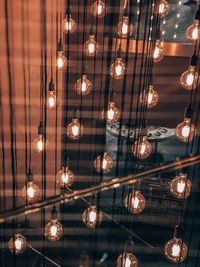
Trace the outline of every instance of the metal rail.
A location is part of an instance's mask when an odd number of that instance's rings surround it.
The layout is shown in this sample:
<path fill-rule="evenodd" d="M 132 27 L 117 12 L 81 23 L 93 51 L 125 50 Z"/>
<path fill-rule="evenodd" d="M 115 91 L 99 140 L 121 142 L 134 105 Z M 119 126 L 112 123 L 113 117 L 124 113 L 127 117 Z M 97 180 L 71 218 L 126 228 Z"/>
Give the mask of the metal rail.
<path fill-rule="evenodd" d="M 14 218 L 17 216 L 25 214 L 29 214 L 37 212 L 43 208 L 51 207 L 57 203 L 67 203 L 71 201 L 96 194 L 98 192 L 107 190 L 119 187 L 126 184 L 136 183 L 137 181 L 154 174 L 170 170 L 171 169 L 179 169 L 200 163 L 200 154 L 191 156 L 181 159 L 179 158 L 172 162 L 168 163 L 137 173 L 133 175 L 129 175 L 125 177 L 116 178 L 108 180 L 92 187 L 79 190 L 65 193 L 61 195 L 57 195 L 37 202 L 24 206 L 13 209 L 15 210 L 10 210 L 0 215 L 0 223 L 4 223 L 6 220 Z"/>

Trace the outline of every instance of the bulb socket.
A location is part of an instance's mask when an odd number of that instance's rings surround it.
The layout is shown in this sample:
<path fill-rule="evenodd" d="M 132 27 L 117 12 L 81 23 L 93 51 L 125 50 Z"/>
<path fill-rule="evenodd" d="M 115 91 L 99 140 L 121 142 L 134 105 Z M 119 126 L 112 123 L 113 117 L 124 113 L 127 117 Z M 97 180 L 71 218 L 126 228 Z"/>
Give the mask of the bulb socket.
<path fill-rule="evenodd" d="M 49 91 L 52 92 L 54 91 L 54 85 L 52 77 L 51 80 L 49 84 Z"/>
<path fill-rule="evenodd" d="M 32 173 L 31 170 L 29 170 L 26 176 L 26 181 L 29 182 L 33 182 L 34 178 Z"/>
<path fill-rule="evenodd" d="M 179 223 L 179 224 L 175 226 L 174 234 L 174 238 L 175 237 L 179 239 L 182 238 L 184 233 L 184 229 L 181 223 Z"/>
<path fill-rule="evenodd" d="M 141 135 L 142 137 L 147 136 L 148 130 L 147 124 L 147 120 L 145 120 L 144 119 L 143 124 L 141 131 Z"/>
<path fill-rule="evenodd" d="M 54 206 L 52 210 L 51 211 L 51 218 L 54 220 L 58 218 L 58 213 L 55 206 Z"/>
<path fill-rule="evenodd" d="M 79 116 L 79 112 L 76 105 L 73 112 L 73 119 L 78 119 Z"/>
<path fill-rule="evenodd" d="M 90 35 L 94 35 L 93 24 L 90 28 Z"/>
<path fill-rule="evenodd" d="M 185 108 L 184 117 L 185 118 L 190 118 L 191 120 L 192 116 L 193 111 L 191 107 L 191 103 Z"/>
<path fill-rule="evenodd" d="M 121 46 L 121 40 L 120 43 L 119 47 L 117 51 L 117 58 L 122 58 L 122 54 L 123 52 Z"/>
<path fill-rule="evenodd" d="M 43 133 L 43 125 L 41 121 L 40 122 L 40 123 L 38 127 L 38 135 L 42 135 Z"/>
<path fill-rule="evenodd" d="M 59 52 L 63 51 L 63 47 L 62 40 L 61 38 L 59 42 L 57 45 L 57 51 Z"/>
<path fill-rule="evenodd" d="M 196 66 L 197 64 L 197 56 L 195 54 L 191 57 L 190 62 L 190 66 Z"/>
<path fill-rule="evenodd" d="M 200 20 L 200 4 L 198 8 L 196 11 L 195 16 L 195 20 Z"/>
<path fill-rule="evenodd" d="M 134 248 L 134 243 L 132 239 L 130 238 L 125 242 L 124 247 L 124 251 L 127 253 L 132 253 Z"/>

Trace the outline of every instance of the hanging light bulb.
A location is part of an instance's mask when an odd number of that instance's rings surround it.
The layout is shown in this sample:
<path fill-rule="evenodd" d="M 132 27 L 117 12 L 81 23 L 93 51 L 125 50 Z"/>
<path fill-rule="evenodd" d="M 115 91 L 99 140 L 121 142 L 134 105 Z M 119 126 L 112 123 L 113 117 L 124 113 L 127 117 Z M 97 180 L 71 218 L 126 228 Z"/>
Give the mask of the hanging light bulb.
<path fill-rule="evenodd" d="M 77 94 L 82 95 L 88 95 L 92 89 L 92 84 L 90 80 L 88 78 L 87 80 L 87 75 L 83 75 L 82 78 L 78 79 L 75 84 L 75 89 L 77 93 Z"/>
<path fill-rule="evenodd" d="M 140 95 L 140 101 L 141 105 L 143 103 L 147 103 L 147 108 L 151 108 L 157 105 L 159 98 L 159 97 L 158 93 L 154 90 L 154 86 L 152 85 L 150 85 L 149 88 L 148 94 L 145 89 Z"/>
<path fill-rule="evenodd" d="M 127 240 L 125 244 L 124 249 L 125 252 L 119 255 L 117 261 L 117 267 L 138 267 L 138 262 L 137 258 L 133 255 L 133 250 L 134 244 L 132 240 Z"/>
<path fill-rule="evenodd" d="M 43 133 L 43 129 L 42 122 L 40 122 L 40 125 L 38 127 L 38 136 L 33 140 L 32 145 L 33 150 L 40 154 L 44 149 L 44 144 Z M 47 146 L 47 141 L 46 144 Z"/>
<path fill-rule="evenodd" d="M 75 108 L 73 117 L 72 122 L 67 125 L 67 135 L 70 139 L 75 140 L 79 140 L 83 133 L 83 127 L 79 121 L 77 117 L 77 113 L 78 113 L 76 106 Z"/>
<path fill-rule="evenodd" d="M 97 210 L 97 207 L 95 206 L 91 206 L 87 208 L 86 208 L 83 213 L 82 218 L 85 225 L 89 228 L 94 228 L 102 222 L 103 216 L 102 212 Z"/>
<path fill-rule="evenodd" d="M 75 181 L 75 177 L 72 171 L 70 171 L 68 165 L 69 167 L 69 160 L 68 158 L 66 163 L 66 160 L 63 160 L 63 165 L 62 169 L 58 172 L 56 178 L 57 182 L 60 186 L 61 187 L 70 187 L 74 182 Z"/>
<path fill-rule="evenodd" d="M 98 0 L 94 2 L 91 7 L 91 12 L 93 15 L 94 16 L 100 18 L 104 17 L 106 12 L 106 7 L 104 1 Z"/>
<path fill-rule="evenodd" d="M 125 65 L 122 61 L 122 58 L 117 58 L 115 62 L 111 65 L 110 71 L 110 75 L 116 79 L 118 79 L 118 80 L 123 78 L 125 71 Z"/>
<path fill-rule="evenodd" d="M 46 238 L 50 241 L 57 241 L 61 239 L 62 238 L 63 230 L 63 225 L 58 221 L 57 216 L 58 216 L 55 207 L 54 207 L 51 212 L 51 217 L 52 217 L 50 221 L 45 227 L 45 234 Z"/>
<path fill-rule="evenodd" d="M 56 97 L 54 89 L 54 86 L 52 78 L 51 79 L 51 80 L 49 84 L 49 88 L 47 98 L 47 105 L 48 109 L 52 110 L 56 108 Z"/>
<path fill-rule="evenodd" d="M 147 137 L 147 129 L 146 125 L 145 125 L 141 133 L 142 139 L 135 142 L 132 148 L 132 150 L 134 154 L 134 156 L 140 159 L 145 159 L 149 157 L 152 151 L 152 145 L 148 142 Z"/>
<path fill-rule="evenodd" d="M 115 103 L 113 99 L 111 99 L 111 100 L 108 104 L 108 105 L 107 109 L 102 111 L 102 119 L 106 119 L 108 124 L 112 124 L 118 121 L 120 117 L 120 113 L 119 109 L 115 106 Z"/>
<path fill-rule="evenodd" d="M 197 58 L 196 55 L 194 55 L 191 57 L 189 69 L 182 74 L 180 80 L 181 86 L 188 90 L 196 89 L 198 80 L 198 74 L 195 70 L 197 62 Z"/>
<path fill-rule="evenodd" d="M 68 33 L 74 33 L 76 30 L 76 23 L 72 18 L 70 13 L 70 15 L 66 14 L 66 18 L 64 19 L 62 24 L 63 30 L 63 32 L 67 34 Z"/>
<path fill-rule="evenodd" d="M 21 234 L 15 234 L 9 239 L 8 243 L 8 247 L 12 254 L 13 253 L 17 255 L 21 254 L 26 250 L 27 246 L 27 241 L 26 237 Z"/>
<path fill-rule="evenodd" d="M 200 39 L 200 30 L 199 26 L 200 27 L 199 23 L 200 17 L 200 6 L 199 6 L 196 12 L 194 22 L 190 27 L 189 26 L 186 32 L 187 38 L 194 42 Z"/>
<path fill-rule="evenodd" d="M 157 39 L 156 42 L 156 43 L 153 54 L 153 59 L 155 63 L 160 62 L 164 57 L 163 43 L 159 40 L 161 39 Z"/>
<path fill-rule="evenodd" d="M 184 121 L 178 124 L 176 128 L 176 136 L 178 140 L 184 142 L 188 142 L 192 141 L 195 136 L 196 132 L 196 130 L 194 125 L 191 121 L 192 115 L 191 103 L 187 108 L 186 106 L 184 117 Z"/>
<path fill-rule="evenodd" d="M 93 57 L 98 54 L 99 50 L 99 44 L 95 41 L 95 37 L 91 29 L 91 33 L 88 40 L 84 45 L 84 51 L 87 56 L 92 57 Z"/>
<path fill-rule="evenodd" d="M 181 238 L 183 229 L 181 225 L 177 225 L 175 229 L 174 235 L 173 239 L 170 239 L 166 244 L 164 249 L 166 257 L 171 261 L 175 263 L 180 263 L 184 261 L 186 259 L 188 250 L 186 245 L 182 240 Z"/>
<path fill-rule="evenodd" d="M 106 153 L 108 152 L 104 152 L 103 157 L 100 155 L 95 159 L 94 163 L 94 167 L 98 173 L 102 173 L 100 172 L 106 173 L 108 174 L 111 170 L 113 166 L 113 161 L 111 157 Z"/>
<path fill-rule="evenodd" d="M 67 66 L 67 59 L 64 55 L 63 52 L 63 48 L 62 41 L 61 39 L 58 45 L 57 52 L 56 62 L 56 66 L 59 71 L 63 71 Z"/>
<path fill-rule="evenodd" d="M 133 32 L 133 26 L 130 22 L 129 24 L 129 17 L 127 16 L 123 16 L 123 17 L 122 21 L 118 24 L 117 31 L 119 37 L 122 38 L 127 38 L 129 34 L 130 37 L 131 36 Z"/>
<path fill-rule="evenodd" d="M 39 196 L 39 192 L 40 192 L 39 188 L 34 182 L 33 173 L 32 175 L 31 171 L 30 169 L 26 177 L 26 184 L 22 189 L 22 197 L 28 202 L 33 202 L 37 200 Z"/>
<path fill-rule="evenodd" d="M 169 3 L 165 0 L 160 0 L 159 6 L 158 7 L 158 11 L 160 18 L 163 18 L 168 15 L 170 8 L 170 7 Z"/>
<path fill-rule="evenodd" d="M 140 213 L 144 210 L 146 203 L 146 201 L 144 197 L 141 193 L 141 192 L 137 190 L 133 190 L 125 199 L 125 205 L 127 209 L 131 212 L 135 214 L 139 214 Z"/>
<path fill-rule="evenodd" d="M 187 174 L 180 173 L 180 174 L 171 180 L 170 185 L 170 191 L 174 197 L 178 198 L 179 199 L 185 199 L 189 197 L 191 190 L 192 182 L 188 179 Z"/>

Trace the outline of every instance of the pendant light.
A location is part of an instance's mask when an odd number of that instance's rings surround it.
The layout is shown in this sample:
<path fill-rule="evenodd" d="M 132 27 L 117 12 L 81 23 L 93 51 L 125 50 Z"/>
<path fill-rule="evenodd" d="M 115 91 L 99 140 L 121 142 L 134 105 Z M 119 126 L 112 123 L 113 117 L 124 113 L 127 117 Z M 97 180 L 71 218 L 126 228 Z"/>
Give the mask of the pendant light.
<path fill-rule="evenodd" d="M 117 56 L 114 63 L 111 65 L 110 70 L 110 74 L 113 78 L 118 80 L 123 78 L 125 73 L 125 65 L 122 60 L 122 52 L 121 47 L 121 43 L 120 41 L 120 45 L 117 51 Z"/>
<path fill-rule="evenodd" d="M 59 44 L 58 42 L 57 50 L 57 54 L 55 63 L 58 70 L 58 71 L 62 71 L 66 69 L 67 65 L 67 59 L 64 55 L 63 48 L 62 40 L 61 38 Z"/>
<path fill-rule="evenodd" d="M 49 223 L 45 226 L 45 237 L 50 241 L 57 241 L 61 239 L 62 237 L 63 232 L 63 228 L 62 224 L 58 221 L 58 214 L 56 210 L 55 205 L 51 212 L 51 219 Z"/>
<path fill-rule="evenodd" d="M 49 84 L 49 86 L 47 98 L 47 106 L 49 110 L 54 110 L 56 107 L 56 103 L 57 101 L 55 92 L 54 87 L 53 79 L 51 77 L 51 80 Z"/>
<path fill-rule="evenodd" d="M 199 26 L 200 18 L 200 5 L 196 11 L 195 16 L 195 18 L 193 24 L 187 28 L 186 35 L 188 39 L 194 42 L 200 39 L 200 24 Z"/>
<path fill-rule="evenodd" d="M 62 165 L 62 169 L 57 173 L 56 177 L 57 183 L 58 183 L 60 187 L 64 188 L 68 188 L 69 187 L 74 183 L 75 179 L 74 173 L 69 169 L 69 158 L 67 158 L 67 161 L 64 157 Z"/>
<path fill-rule="evenodd" d="M 83 128 L 83 127 L 79 121 L 78 116 L 78 111 L 76 106 L 73 113 L 73 115 L 72 122 L 67 125 L 67 135 L 70 139 L 75 140 L 76 140 L 80 139 L 83 134 L 84 129 Z"/>
<path fill-rule="evenodd" d="M 190 61 L 190 65 L 188 70 L 187 70 L 181 75 L 180 80 L 181 86 L 185 89 L 191 91 L 189 90 L 195 89 L 198 85 L 198 74 L 195 69 L 197 64 L 197 60 L 196 51 L 195 52 L 191 58 Z"/>
<path fill-rule="evenodd" d="M 89 228 L 95 228 L 99 225 L 100 225 L 103 219 L 103 213 L 97 209 L 96 205 L 91 205 L 91 206 L 85 209 L 82 216 L 83 221 L 85 225 Z"/>
<path fill-rule="evenodd" d="M 130 239 L 126 241 L 124 248 L 124 252 L 118 256 L 117 263 L 117 267 L 138 267 L 138 261 L 134 254 L 133 255 L 134 246 L 134 242 Z"/>
<path fill-rule="evenodd" d="M 187 175 L 187 173 L 180 173 L 180 174 L 173 178 L 170 183 L 170 191 L 172 195 L 178 199 L 187 199 L 189 197 L 191 190 L 192 183 L 191 182 Z"/>
<path fill-rule="evenodd" d="M 94 167 L 98 173 L 101 173 L 108 174 L 111 170 L 113 166 L 113 162 L 112 158 L 108 155 L 107 144 L 104 149 L 104 151 L 103 155 L 101 155 L 97 156 L 97 157 L 94 162 Z"/>
<path fill-rule="evenodd" d="M 30 169 L 29 170 L 26 176 L 26 183 L 24 187 L 22 189 L 22 197 L 29 203 L 34 202 L 39 198 L 39 194 L 40 192 L 39 188 L 34 182 L 34 178 L 32 173 Z"/>

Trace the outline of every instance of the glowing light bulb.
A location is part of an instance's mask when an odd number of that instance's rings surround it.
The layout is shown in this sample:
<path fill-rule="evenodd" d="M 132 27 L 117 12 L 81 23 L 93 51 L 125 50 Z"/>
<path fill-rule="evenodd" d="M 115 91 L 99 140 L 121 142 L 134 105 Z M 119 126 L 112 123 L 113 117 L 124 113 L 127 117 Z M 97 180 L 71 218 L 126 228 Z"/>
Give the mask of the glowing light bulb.
<path fill-rule="evenodd" d="M 165 254 L 167 258 L 171 261 L 175 263 L 180 263 L 184 261 L 186 259 L 187 255 L 187 249 L 188 251 L 186 244 L 179 238 L 173 237 L 175 238 L 171 239 L 166 243 L 165 248 Z"/>
<path fill-rule="evenodd" d="M 118 79 L 118 80 L 123 78 L 125 71 L 125 65 L 122 61 L 122 58 L 117 58 L 115 62 L 111 65 L 110 71 L 110 75 L 116 79 Z"/>
<path fill-rule="evenodd" d="M 17 255 L 21 254 L 25 251 L 27 246 L 27 242 L 26 237 L 22 236 L 24 235 L 18 234 L 13 235 L 9 240 L 8 243 L 8 247 L 11 252 Z"/>
<path fill-rule="evenodd" d="M 180 173 L 180 174 L 171 180 L 170 185 L 170 191 L 174 197 L 178 198 L 179 199 L 185 199 L 189 197 L 191 190 L 192 184 L 190 180 L 190 179 L 187 178 L 187 174 Z"/>
<path fill-rule="evenodd" d="M 133 190 L 125 199 L 125 205 L 128 210 L 132 213 L 137 214 L 141 213 L 144 209 L 146 205 L 146 201 L 144 197 L 141 193 L 141 192 L 137 190 Z"/>
<path fill-rule="evenodd" d="M 84 211 L 82 216 L 84 224 L 88 227 L 90 228 L 94 228 L 102 222 L 103 216 L 102 212 L 97 210 L 96 206 L 91 206 L 84 210 Z"/>
<path fill-rule="evenodd" d="M 129 18 L 127 16 L 123 16 L 123 17 L 122 21 L 118 24 L 117 31 L 119 37 L 123 38 L 127 38 L 128 35 L 131 36 L 133 32 L 133 26 L 130 22 L 129 24 Z"/>
<path fill-rule="evenodd" d="M 106 7 L 104 1 L 98 0 L 94 2 L 91 7 L 91 12 L 95 17 L 99 17 L 100 18 L 104 17 L 106 11 Z"/>
<path fill-rule="evenodd" d="M 137 259 L 132 253 L 128 252 L 124 252 L 124 253 L 119 255 L 117 261 L 117 267 L 138 267 L 138 261 Z"/>
<path fill-rule="evenodd" d="M 108 105 L 107 110 L 103 110 L 102 113 L 102 118 L 106 118 L 108 124 L 112 124 L 118 121 L 120 117 L 120 112 L 118 108 L 116 107 L 114 102 L 109 102 Z"/>
<path fill-rule="evenodd" d="M 147 101 L 147 108 L 151 108 L 157 105 L 159 98 L 159 97 L 158 93 L 154 90 L 154 86 L 152 85 L 150 85 L 149 88 L 149 92 L 147 93 L 145 89 L 142 93 L 141 91 L 140 97 L 140 101 L 141 105 L 142 103 L 146 103 Z"/>
<path fill-rule="evenodd" d="M 156 40 L 156 43 L 155 48 L 153 54 L 153 59 L 155 63 L 160 62 L 164 57 L 163 43 L 159 40 Z"/>
<path fill-rule="evenodd" d="M 71 17 L 71 15 L 68 16 L 68 14 L 65 19 L 63 21 L 63 32 L 66 33 L 74 33 L 76 30 L 76 23 Z"/>
<path fill-rule="evenodd" d="M 68 167 L 63 167 L 62 170 L 59 171 L 56 176 L 57 183 L 61 186 L 59 187 L 69 187 L 74 183 L 75 179 L 75 177 L 72 171 L 70 171 Z"/>
<path fill-rule="evenodd" d="M 151 144 L 147 141 L 147 137 L 143 137 L 143 139 L 141 140 L 136 141 L 134 145 L 133 146 L 132 150 L 134 154 L 134 156 L 140 159 L 145 159 L 150 156 L 151 152 L 152 152 L 152 148 Z"/>
<path fill-rule="evenodd" d="M 87 56 L 92 57 L 99 52 L 99 45 L 95 40 L 95 39 L 94 35 L 90 35 L 89 38 L 88 42 L 87 40 L 86 43 L 84 45 L 84 51 Z"/>
<path fill-rule="evenodd" d="M 196 88 L 197 86 L 198 78 L 198 74 L 195 70 L 195 66 L 190 66 L 188 70 L 184 72 L 181 76 L 180 81 L 181 84 L 184 89 L 191 90 Z"/>
<path fill-rule="evenodd" d="M 190 27 L 189 26 L 186 32 L 187 38 L 194 42 L 195 41 L 199 39 L 200 39 L 200 33 L 199 24 L 199 20 L 194 20 L 193 26 L 192 24 Z"/>
<path fill-rule="evenodd" d="M 192 141 L 195 136 L 196 131 L 195 128 L 194 123 L 193 125 L 190 118 L 184 118 L 184 121 L 178 124 L 176 128 L 176 136 L 179 141 L 184 142 L 188 142 Z"/>
<path fill-rule="evenodd" d="M 79 138 L 82 136 L 83 132 L 83 127 L 80 123 L 78 119 L 72 119 L 72 122 L 71 123 L 67 125 L 67 135 L 70 139 L 75 140 L 81 139 Z"/>
<path fill-rule="evenodd" d="M 95 159 L 94 164 L 94 166 L 97 172 L 99 173 L 103 172 L 104 173 L 109 173 L 111 170 L 113 166 L 113 161 L 111 157 L 109 156 L 108 155 L 106 151 L 103 156 L 104 157 L 99 156 Z"/>
<path fill-rule="evenodd" d="M 47 97 L 47 105 L 48 109 L 52 110 L 56 108 L 56 96 L 54 91 L 49 91 Z"/>
<path fill-rule="evenodd" d="M 67 58 L 63 55 L 63 51 L 59 51 L 57 52 L 56 63 L 57 68 L 59 71 L 63 71 L 67 66 Z"/>
<path fill-rule="evenodd" d="M 92 89 L 92 84 L 90 80 L 88 78 L 87 80 L 87 75 L 83 75 L 82 78 L 78 79 L 75 84 L 75 89 L 77 93 L 77 94 L 82 95 L 88 95 Z"/>
<path fill-rule="evenodd" d="M 169 3 L 165 0 L 160 0 L 160 2 L 158 8 L 158 12 L 160 17 L 163 18 L 169 13 L 170 7 Z"/>
<path fill-rule="evenodd" d="M 40 154 L 44 149 L 44 143 L 43 136 L 42 134 L 38 134 L 38 136 L 33 140 L 32 145 L 33 150 Z M 46 144 L 47 146 L 47 141 Z"/>
<path fill-rule="evenodd" d="M 22 197 L 29 202 L 33 202 L 37 200 L 39 196 L 40 191 L 38 186 L 32 181 L 31 182 L 27 182 L 27 183 L 22 189 Z"/>
<path fill-rule="evenodd" d="M 61 239 L 62 238 L 63 228 L 62 224 L 56 219 L 51 219 L 51 220 L 45 227 L 45 234 L 46 238 L 50 241 L 57 241 Z"/>

